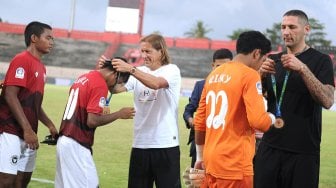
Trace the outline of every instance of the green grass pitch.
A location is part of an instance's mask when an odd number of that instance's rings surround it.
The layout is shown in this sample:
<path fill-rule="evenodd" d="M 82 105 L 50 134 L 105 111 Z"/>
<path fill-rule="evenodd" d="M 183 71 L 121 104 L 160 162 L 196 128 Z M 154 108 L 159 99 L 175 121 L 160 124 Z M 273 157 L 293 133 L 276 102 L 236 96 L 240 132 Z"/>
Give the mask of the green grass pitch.
<path fill-rule="evenodd" d="M 108 125 L 96 129 L 95 140 L 93 150 L 93 155 L 99 176 L 100 187 L 105 188 L 123 188 L 127 187 L 129 157 L 131 148 L 133 129 L 133 120 L 118 120 Z M 336 136 L 336 112 L 323 111 L 323 130 L 321 154 L 320 188 L 325 188 L 336 187 Z M 45 89 L 45 93 L 43 105 L 44 109 L 55 124 L 58 129 L 67 99 L 68 91 L 69 87 L 51 85 L 47 85 Z M 54 181 L 55 169 L 55 146 L 50 146 L 41 144 L 38 153 L 36 168 L 33 174 L 34 179 Z M 181 160 L 181 176 L 183 170 L 190 164 L 189 151 L 189 146 L 186 145 L 188 139 L 189 131 L 185 126 L 182 116 L 184 107 L 189 100 L 185 97 L 181 97 L 179 107 L 179 120 L 180 138 Z M 132 93 L 125 93 L 112 96 L 111 111 L 115 111 L 124 106 L 132 106 Z M 53 187 L 52 183 L 36 181 L 32 180 L 28 186 L 32 188 L 44 188 Z M 48 133 L 47 129 L 41 124 L 39 127 L 39 141 L 43 140 Z"/>

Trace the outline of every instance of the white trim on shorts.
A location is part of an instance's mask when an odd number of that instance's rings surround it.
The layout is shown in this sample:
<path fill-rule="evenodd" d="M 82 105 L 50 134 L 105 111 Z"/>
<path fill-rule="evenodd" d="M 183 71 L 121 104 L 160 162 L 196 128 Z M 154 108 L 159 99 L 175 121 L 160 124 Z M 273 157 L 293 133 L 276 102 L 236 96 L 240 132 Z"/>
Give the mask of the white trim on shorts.
<path fill-rule="evenodd" d="M 26 147 L 26 144 L 23 139 L 20 138 L 16 135 L 10 134 L 4 132 L 0 134 L 0 172 L 10 174 L 16 175 L 18 171 L 25 172 L 31 172 L 35 169 L 36 159 L 36 150 L 32 150 Z"/>
<path fill-rule="evenodd" d="M 56 148 L 57 156 L 56 167 L 55 184 L 55 188 L 72 187 L 80 187 L 93 188 L 98 187 L 99 183 L 98 176 L 94 162 L 90 150 L 81 145 L 76 141 L 66 136 L 62 136 L 58 139 Z"/>

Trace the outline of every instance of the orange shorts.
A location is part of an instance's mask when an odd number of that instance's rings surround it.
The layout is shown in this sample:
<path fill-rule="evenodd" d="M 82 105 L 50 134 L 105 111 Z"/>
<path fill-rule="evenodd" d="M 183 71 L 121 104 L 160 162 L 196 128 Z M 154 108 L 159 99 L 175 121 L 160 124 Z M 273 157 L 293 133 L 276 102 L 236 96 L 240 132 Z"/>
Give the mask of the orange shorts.
<path fill-rule="evenodd" d="M 241 188 L 253 188 L 253 176 L 244 176 L 243 179 L 239 180 L 225 179 L 216 178 L 210 175 L 211 174 L 206 174 L 205 180 L 201 188 Z"/>

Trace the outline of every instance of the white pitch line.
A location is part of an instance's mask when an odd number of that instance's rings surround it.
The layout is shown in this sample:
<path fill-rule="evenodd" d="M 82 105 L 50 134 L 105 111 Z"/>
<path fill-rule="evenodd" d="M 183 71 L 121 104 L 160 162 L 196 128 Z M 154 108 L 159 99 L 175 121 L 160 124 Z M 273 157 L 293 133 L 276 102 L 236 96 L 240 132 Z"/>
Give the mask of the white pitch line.
<path fill-rule="evenodd" d="M 45 179 L 35 178 L 31 178 L 32 181 L 35 181 L 43 183 L 54 184 L 54 181 L 49 180 Z"/>

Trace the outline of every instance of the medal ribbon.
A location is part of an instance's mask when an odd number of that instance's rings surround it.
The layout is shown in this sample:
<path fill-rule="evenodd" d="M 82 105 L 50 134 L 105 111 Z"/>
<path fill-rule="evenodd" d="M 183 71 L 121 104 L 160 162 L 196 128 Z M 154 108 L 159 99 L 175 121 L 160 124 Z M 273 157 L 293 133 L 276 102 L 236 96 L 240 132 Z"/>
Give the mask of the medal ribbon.
<path fill-rule="evenodd" d="M 111 100 L 112 96 L 112 92 L 111 91 L 109 97 L 106 101 L 106 105 L 104 106 L 108 106 Z M 118 72 L 117 75 L 116 82 L 112 87 L 114 88 L 117 83 L 118 83 L 120 76 L 120 72 Z"/>
<path fill-rule="evenodd" d="M 272 84 L 274 95 L 275 93 L 276 103 L 276 109 L 275 116 L 277 117 L 281 117 L 281 112 L 280 108 L 282 103 L 284 92 L 287 85 L 288 78 L 290 73 L 290 71 L 286 71 L 286 72 L 283 85 L 281 91 L 279 99 L 279 101 L 277 100 L 277 96 L 276 81 L 275 77 L 272 73 L 271 78 Z"/>
<path fill-rule="evenodd" d="M 273 91 L 275 95 L 276 101 L 276 109 L 275 116 L 277 117 L 281 117 L 281 110 L 280 110 L 282 102 L 285 89 L 287 85 L 288 78 L 290 73 L 291 72 L 287 70 L 285 76 L 284 81 L 281 92 L 279 99 L 279 101 L 277 100 L 276 80 L 274 75 L 272 73 L 271 78 Z M 303 53 L 304 52 L 309 49 L 309 46 L 306 45 L 302 51 L 293 55 L 297 56 L 296 57 Z"/>
<path fill-rule="evenodd" d="M 109 97 L 106 101 L 106 105 L 104 106 L 108 106 L 110 102 L 112 97 L 112 93 L 110 93 Z"/>

